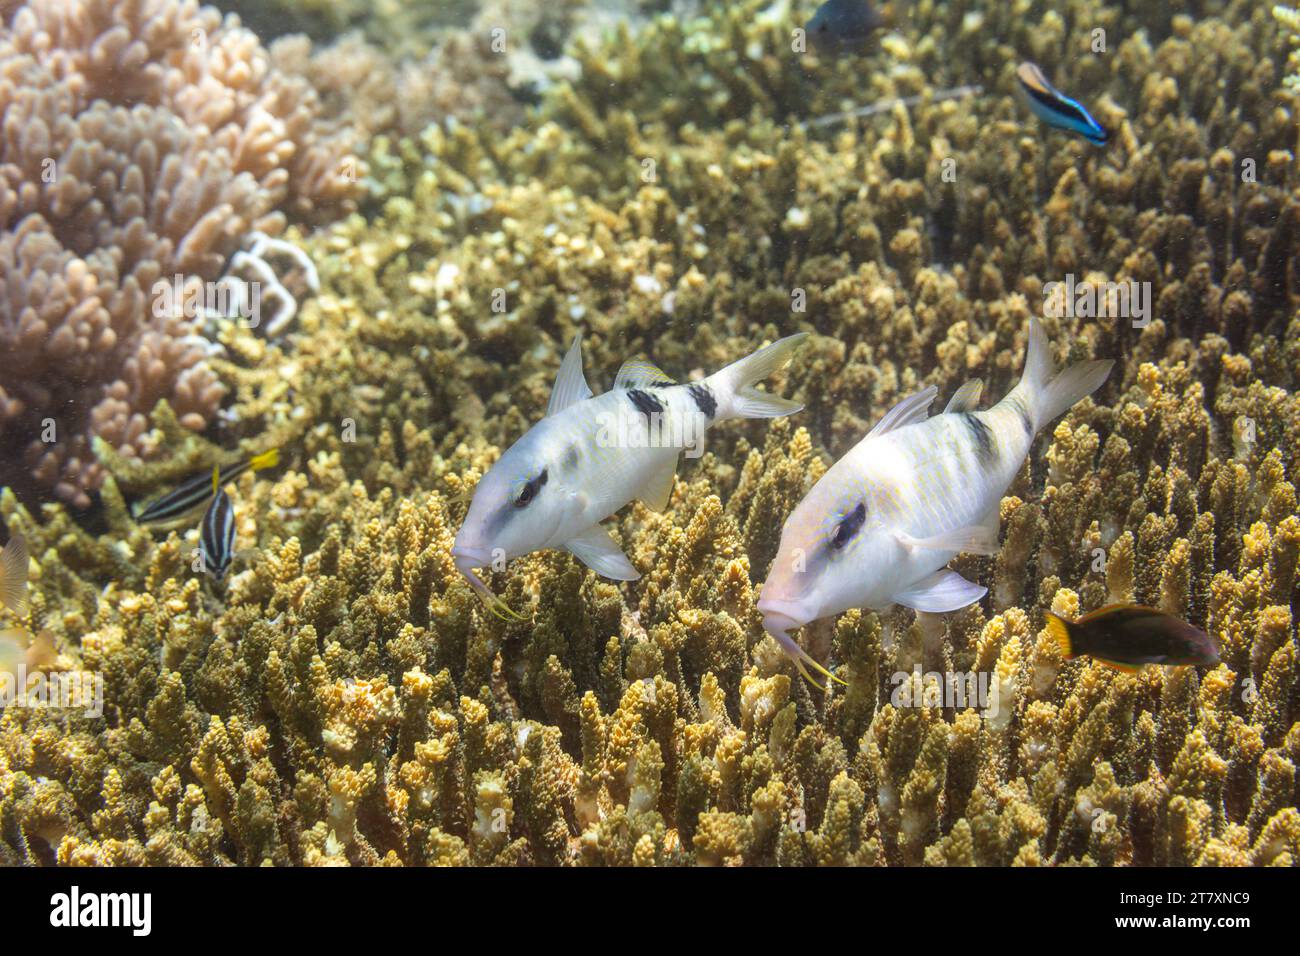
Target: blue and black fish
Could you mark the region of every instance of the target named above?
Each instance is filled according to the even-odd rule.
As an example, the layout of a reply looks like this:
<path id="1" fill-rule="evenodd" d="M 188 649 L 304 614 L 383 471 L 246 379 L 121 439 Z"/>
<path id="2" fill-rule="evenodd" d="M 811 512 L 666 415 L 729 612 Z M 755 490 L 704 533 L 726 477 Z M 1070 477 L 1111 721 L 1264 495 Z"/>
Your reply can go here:
<path id="1" fill-rule="evenodd" d="M 887 19 L 880 9 L 868 0 L 825 0 L 805 26 L 805 33 L 814 48 L 820 53 L 858 52 L 865 49 L 875 33 L 887 24 Z"/>
<path id="2" fill-rule="evenodd" d="M 1031 110 L 1044 122 L 1050 126 L 1078 135 L 1099 147 L 1108 144 L 1111 134 L 1079 102 L 1064 95 L 1049 83 L 1038 65 L 1025 61 L 1017 69 L 1017 77 L 1026 94 Z"/>
<path id="3" fill-rule="evenodd" d="M 213 494 L 211 478 L 206 472 L 189 478 L 172 491 L 151 502 L 137 513 L 136 521 L 141 524 L 164 528 L 170 525 L 183 523 L 209 504 Z M 250 469 L 255 472 L 275 467 L 279 464 L 279 449 L 272 449 L 263 453 L 220 469 L 220 485 L 225 485 Z"/>
<path id="4" fill-rule="evenodd" d="M 204 570 L 218 581 L 223 579 L 230 567 L 234 557 L 235 535 L 235 516 L 233 504 L 221 484 L 220 469 L 214 467 L 211 480 L 212 500 L 203 518 L 200 532 L 200 551 Z"/>
<path id="5" fill-rule="evenodd" d="M 1219 662 L 1219 652 L 1212 639 L 1204 632 L 1180 619 L 1150 607 L 1126 604 L 1116 604 L 1103 607 L 1084 615 L 1072 623 L 1048 612 L 1046 629 L 1068 659 L 1085 654 L 1115 669 L 1131 673 L 1146 665 L 1193 665 L 1212 666 Z"/>

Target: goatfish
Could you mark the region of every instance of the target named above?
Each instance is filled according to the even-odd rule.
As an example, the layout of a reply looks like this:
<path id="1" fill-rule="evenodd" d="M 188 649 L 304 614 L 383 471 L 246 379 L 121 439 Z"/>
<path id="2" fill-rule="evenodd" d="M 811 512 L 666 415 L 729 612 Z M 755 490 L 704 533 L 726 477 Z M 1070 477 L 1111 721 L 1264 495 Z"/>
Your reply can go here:
<path id="1" fill-rule="evenodd" d="M 975 379 L 958 389 L 941 415 L 926 417 L 938 390 L 932 385 L 900 402 L 852 449 L 825 473 L 785 522 L 777 554 L 756 606 L 768 631 L 811 682 L 805 663 L 827 677 L 834 676 L 803 650 L 789 632 L 811 622 L 854 608 L 885 609 L 895 604 L 934 614 L 954 611 L 981 599 L 987 590 L 944 567 L 959 553 L 994 554 L 998 548 L 1000 499 L 1021 468 L 1038 431 L 1106 381 L 1112 361 L 1084 361 L 1056 374 L 1041 323 L 1031 318 L 1026 363 L 1019 383 L 993 408 L 976 411 L 983 384 Z"/>
<path id="2" fill-rule="evenodd" d="M 27 593 L 29 570 L 29 554 L 25 538 L 20 534 L 14 533 L 0 555 L 0 603 L 7 607 L 20 618 L 26 615 L 28 607 Z"/>
<path id="3" fill-rule="evenodd" d="M 235 516 L 232 502 L 222 486 L 220 469 L 214 467 L 211 479 L 211 501 L 200 526 L 200 554 L 204 570 L 219 582 L 224 578 L 234 558 L 235 535 Z"/>
<path id="4" fill-rule="evenodd" d="M 580 334 L 575 337 L 559 368 L 546 415 L 513 444 L 479 481 L 451 552 L 457 567 L 495 615 L 516 617 L 475 573 L 475 568 L 503 569 L 506 560 L 546 548 L 565 548 L 591 569 L 610 580 L 633 581 L 641 575 L 599 523 L 636 498 L 653 510 L 662 512 L 671 496 L 679 453 L 685 450 L 694 455 L 702 454 L 705 431 L 719 422 L 737 418 L 775 418 L 801 411 L 802 405 L 753 387 L 785 364 L 807 333 L 785 337 L 701 380 L 680 385 L 648 361 L 630 360 L 621 365 L 611 390 L 594 398 L 583 372 Z"/>
<path id="5" fill-rule="evenodd" d="M 1103 664 L 1127 673 L 1134 673 L 1146 665 L 1216 665 L 1220 660 L 1218 648 L 1206 633 L 1178 618 L 1150 607 L 1128 604 L 1111 604 L 1090 612 L 1071 622 L 1047 611 L 1047 630 L 1068 660 L 1081 655 L 1089 656 Z"/>
<path id="6" fill-rule="evenodd" d="M 154 500 L 138 512 L 135 517 L 137 523 L 163 528 L 184 523 L 210 503 L 212 496 L 212 484 L 210 475 L 205 472 L 188 479 L 172 491 Z M 220 483 L 224 485 L 234 480 L 250 469 L 255 472 L 275 467 L 280 463 L 278 447 L 231 465 L 220 468 Z"/>
<path id="7" fill-rule="evenodd" d="M 1078 135 L 1099 147 L 1107 145 L 1111 133 L 1093 118 L 1090 112 L 1077 101 L 1064 95 L 1049 83 L 1038 66 L 1030 62 L 1022 62 L 1017 69 L 1017 77 L 1026 95 L 1031 110 L 1047 125 Z"/>

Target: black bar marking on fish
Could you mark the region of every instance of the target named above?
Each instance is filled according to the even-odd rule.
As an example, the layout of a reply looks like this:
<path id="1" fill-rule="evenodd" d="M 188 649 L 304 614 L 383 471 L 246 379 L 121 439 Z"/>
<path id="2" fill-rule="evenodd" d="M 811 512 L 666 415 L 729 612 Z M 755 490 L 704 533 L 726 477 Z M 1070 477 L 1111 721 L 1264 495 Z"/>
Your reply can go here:
<path id="1" fill-rule="evenodd" d="M 648 423 L 652 414 L 661 414 L 665 408 L 658 398 L 646 392 L 636 389 L 628 390 L 628 396 L 635 408 L 645 416 Z"/>
<path id="2" fill-rule="evenodd" d="M 1025 433 L 1027 438 L 1033 439 L 1034 433 L 1034 425 L 1025 403 L 1019 396 L 1008 396 L 1007 400 L 1011 408 L 1015 411 Z"/>
<path id="3" fill-rule="evenodd" d="M 717 401 L 706 384 L 698 383 L 688 387 L 688 392 L 701 412 L 711 419 L 717 414 Z"/>
<path id="4" fill-rule="evenodd" d="M 961 417 L 967 428 L 976 447 L 977 457 L 982 465 L 989 467 L 996 461 L 997 455 L 993 442 L 992 430 L 974 413 L 962 413 Z"/>
<path id="5" fill-rule="evenodd" d="M 572 472 L 578 465 L 580 458 L 580 449 L 577 442 L 568 446 L 562 460 L 562 466 L 565 472 Z"/>

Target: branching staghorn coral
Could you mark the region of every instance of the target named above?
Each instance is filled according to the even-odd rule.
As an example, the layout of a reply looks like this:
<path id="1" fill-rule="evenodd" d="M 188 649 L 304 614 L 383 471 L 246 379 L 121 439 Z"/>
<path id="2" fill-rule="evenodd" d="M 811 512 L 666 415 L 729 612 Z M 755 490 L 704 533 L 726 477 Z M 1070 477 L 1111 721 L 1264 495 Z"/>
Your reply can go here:
<path id="1" fill-rule="evenodd" d="M 1007 94 L 1014 64 L 993 40 L 1009 35 L 1035 54 L 1075 36 L 1047 3 L 1000 13 L 949 55 L 964 18 L 960 5 L 920 4 L 909 69 L 871 81 L 938 85 L 977 72 L 991 94 L 977 105 L 923 104 L 820 136 L 792 128 L 737 99 L 685 131 L 655 92 L 655 40 L 615 41 L 605 58 L 629 80 L 602 99 L 594 82 L 546 102 L 547 122 L 502 136 L 462 124 L 375 145 L 382 204 L 305 242 L 323 286 L 297 317 L 304 334 L 292 352 L 235 325 L 221 333 L 229 358 L 211 362 L 231 392 L 230 437 L 285 446 L 285 468 L 268 480 L 245 474 L 232 488 L 241 546 L 259 549 L 222 594 L 208 594 L 189 566 L 192 531 L 156 540 L 130 524 L 122 497 L 165 485 L 218 453 L 195 438 L 145 467 L 107 457 L 104 536 L 87 533 L 58 508 L 38 514 L 0 495 L 0 517 L 32 543 L 32 622 L 54 633 L 60 666 L 102 670 L 108 707 L 101 723 L 10 707 L 0 718 L 0 852 L 7 862 L 424 865 L 1294 865 L 1300 857 L 1296 637 L 1298 524 L 1294 189 L 1296 129 L 1269 36 L 1242 3 L 1113 46 L 1121 79 L 1087 61 L 1062 69 L 1061 86 L 1113 104 L 1123 141 L 1105 155 L 1039 130 Z M 957 559 L 957 569 L 991 588 L 985 602 L 941 619 L 855 610 L 800 636 L 849 686 L 813 691 L 761 630 L 753 607 L 784 517 L 816 478 L 902 396 L 933 382 L 945 397 L 973 377 L 996 399 L 1019 377 L 1029 316 L 1043 314 L 1044 284 L 1065 275 L 1152 282 L 1153 318 L 1065 316 L 1046 319 L 1058 361 L 1118 357 L 1110 383 L 1043 434 L 1003 503 L 1000 554 Z M 816 333 L 771 388 L 807 405 L 788 421 L 720 425 L 702 459 L 684 460 L 664 514 L 633 504 L 607 523 L 644 577 L 626 585 L 599 579 L 563 552 L 540 552 L 493 574 L 492 586 L 526 621 L 503 621 L 483 611 L 447 554 L 475 480 L 542 413 L 562 350 L 581 327 L 592 386 L 605 388 L 622 359 L 644 354 L 683 379 L 797 328 Z M 1118 673 L 1087 659 L 1065 661 L 1043 627 L 1045 610 L 1071 617 L 1112 600 L 1150 602 L 1205 627 L 1223 651 L 1218 667 Z M 738 3 L 723 49 L 702 51 L 674 83 L 731 71 L 736 50 L 766 36 Z M 777 100 L 795 102 L 794 79 L 772 70 Z M 1241 182 L 1241 159 L 1255 156 L 1259 181 Z M 156 428 L 175 437 L 175 412 L 159 411 Z M 1085 2 L 1075 23 L 1114 14 Z M 943 159 L 956 160 L 957 182 L 943 185 Z M 826 105 L 848 97 L 826 78 Z M 955 696 L 946 675 L 975 677 Z"/>

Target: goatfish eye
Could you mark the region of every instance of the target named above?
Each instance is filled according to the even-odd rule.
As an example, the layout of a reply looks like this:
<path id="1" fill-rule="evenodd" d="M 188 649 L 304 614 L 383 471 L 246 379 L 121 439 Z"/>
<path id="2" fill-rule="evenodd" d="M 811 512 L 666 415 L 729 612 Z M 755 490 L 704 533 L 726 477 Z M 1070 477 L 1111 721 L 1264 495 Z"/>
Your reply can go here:
<path id="1" fill-rule="evenodd" d="M 536 476 L 525 482 L 514 502 L 515 508 L 524 508 L 537 497 L 542 487 L 548 482 L 548 469 L 544 467 Z"/>
<path id="2" fill-rule="evenodd" d="M 836 550 L 841 550 L 857 535 L 865 522 L 866 514 L 865 503 L 859 502 L 855 509 L 843 517 L 837 524 L 831 538 L 831 546 Z"/>

